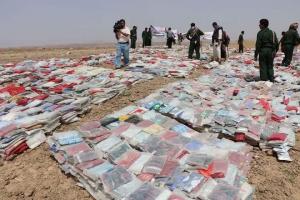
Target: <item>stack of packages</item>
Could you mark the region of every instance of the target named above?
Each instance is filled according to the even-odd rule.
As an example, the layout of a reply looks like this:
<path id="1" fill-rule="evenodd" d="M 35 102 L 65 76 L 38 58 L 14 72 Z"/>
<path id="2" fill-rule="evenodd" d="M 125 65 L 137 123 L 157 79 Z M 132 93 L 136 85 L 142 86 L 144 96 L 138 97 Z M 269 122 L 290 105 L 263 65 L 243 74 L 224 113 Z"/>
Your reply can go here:
<path id="1" fill-rule="evenodd" d="M 67 59 L 51 59 L 47 61 L 26 61 L 16 64 L 7 64 L 0 68 L 0 106 L 0 125 L 1 129 L 0 138 L 0 157 L 7 160 L 24 151 L 29 148 L 33 149 L 45 141 L 45 134 L 50 133 L 62 123 L 70 123 L 78 121 L 80 116 L 91 110 L 91 103 L 99 104 L 123 92 L 128 86 L 143 80 L 152 79 L 151 75 L 129 72 L 108 70 L 100 67 L 81 66 L 78 62 Z"/>
<path id="2" fill-rule="evenodd" d="M 135 72 L 140 72 L 154 75 L 159 76 L 176 77 L 183 78 L 188 76 L 194 68 L 198 67 L 202 63 L 198 60 L 191 60 L 186 58 L 186 49 L 181 48 L 176 50 L 176 48 L 171 50 L 161 49 L 140 49 L 136 51 L 131 53 L 131 60 L 133 60 L 129 66 L 129 67 L 124 70 Z"/>
<path id="3" fill-rule="evenodd" d="M 142 106 L 148 109 L 157 111 L 163 114 L 186 124 L 196 130 L 202 131 L 206 129 L 212 132 L 219 133 L 236 141 L 245 141 L 255 146 L 259 146 L 263 149 L 273 149 L 277 154 L 279 160 L 286 161 L 292 161 L 288 154 L 288 150 L 295 145 L 295 132 L 300 128 L 299 102 L 300 96 L 299 75 L 297 71 L 280 67 L 276 68 L 276 76 L 275 80 L 282 84 L 266 82 L 247 82 L 245 77 L 249 74 L 258 74 L 257 70 L 250 66 L 254 63 L 243 64 L 234 59 L 227 63 L 212 70 L 209 75 L 201 76 L 197 79 L 192 81 L 185 81 L 174 83 L 138 102 L 138 105 Z"/>
<path id="4" fill-rule="evenodd" d="M 165 200 L 182 199 L 196 199 L 196 198 L 213 200 L 222 199 L 251 199 L 254 191 L 252 187 L 247 183 L 246 175 L 250 167 L 251 155 L 251 147 L 245 143 L 238 143 L 225 139 L 218 139 L 215 134 L 201 133 L 193 130 L 171 118 L 162 115 L 152 110 L 134 106 L 129 106 L 99 121 L 88 122 L 80 126 L 77 131 L 72 131 L 57 133 L 47 139 L 52 153 L 63 171 L 76 177 L 82 187 L 86 188 L 95 199 L 102 199 L 106 197 L 116 199 L 132 199 L 136 200 L 153 199 Z"/>
<path id="5" fill-rule="evenodd" d="M 177 77 L 182 78 L 186 77 L 190 74 L 193 69 L 198 67 L 200 64 L 207 63 L 208 58 L 207 54 L 203 53 L 202 52 L 201 57 L 202 63 L 198 60 L 192 60 L 186 58 L 186 49 L 182 46 L 177 46 L 170 50 L 169 49 L 155 48 L 147 49 L 149 48 L 133 50 L 130 54 L 130 63 L 129 67 L 125 68 L 126 71 L 135 72 L 140 72 L 144 74 L 149 74 L 157 76 Z M 100 54 L 98 55 L 94 55 L 83 57 L 78 61 L 78 65 L 91 66 L 96 66 L 104 64 L 106 65 L 113 66 L 114 64 L 115 54 Z"/>

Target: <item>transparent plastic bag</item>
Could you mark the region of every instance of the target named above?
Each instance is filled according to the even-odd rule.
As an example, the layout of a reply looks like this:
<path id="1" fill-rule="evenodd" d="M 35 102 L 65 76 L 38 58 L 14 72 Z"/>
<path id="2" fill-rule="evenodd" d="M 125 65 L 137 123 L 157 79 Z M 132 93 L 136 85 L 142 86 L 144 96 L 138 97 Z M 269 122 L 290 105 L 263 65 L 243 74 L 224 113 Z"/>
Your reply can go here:
<path id="1" fill-rule="evenodd" d="M 163 156 L 152 156 L 152 158 L 146 163 L 145 164 L 142 171 L 143 173 L 160 174 L 162 171 L 167 160 L 167 157 Z"/>
<path id="2" fill-rule="evenodd" d="M 191 154 L 187 156 L 186 164 L 197 167 L 199 169 L 208 169 L 209 165 L 212 163 L 213 159 L 212 157 L 205 154 Z"/>
<path id="3" fill-rule="evenodd" d="M 214 189 L 209 196 L 209 199 L 212 200 L 238 200 L 238 195 L 239 189 L 233 186 L 228 185 L 224 184 L 218 184 Z"/>
<path id="4" fill-rule="evenodd" d="M 145 183 L 127 198 L 125 199 L 128 200 L 154 200 L 160 195 L 161 191 L 157 188 L 154 187 L 147 183 Z"/>
<path id="5" fill-rule="evenodd" d="M 132 175 L 125 169 L 117 166 L 110 171 L 109 171 L 101 175 L 100 179 L 101 179 L 104 189 L 108 193 L 115 189 L 132 181 L 133 179 Z"/>
<path id="6" fill-rule="evenodd" d="M 132 151 L 132 148 L 126 143 L 128 142 L 122 142 L 115 146 L 107 152 L 108 154 L 109 159 L 114 162 L 121 158 L 124 155 L 130 151 Z"/>

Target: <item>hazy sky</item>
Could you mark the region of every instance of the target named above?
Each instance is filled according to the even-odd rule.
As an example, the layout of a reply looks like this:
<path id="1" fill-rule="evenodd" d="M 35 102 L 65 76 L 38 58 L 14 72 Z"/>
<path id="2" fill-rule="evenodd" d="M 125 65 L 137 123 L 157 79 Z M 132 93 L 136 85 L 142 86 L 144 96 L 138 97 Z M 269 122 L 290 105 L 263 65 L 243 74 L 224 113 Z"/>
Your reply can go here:
<path id="1" fill-rule="evenodd" d="M 52 44 L 84 43 L 99 42 L 114 42 L 115 38 L 112 32 L 112 27 L 118 18 L 125 18 L 129 27 L 137 24 L 139 33 L 139 41 L 141 31 L 147 26 L 151 25 L 162 26 L 170 26 L 175 28 L 182 32 L 187 32 L 191 22 L 195 22 L 198 27 L 204 31 L 212 31 L 211 22 L 216 21 L 222 25 L 231 37 L 231 40 L 236 40 L 241 30 L 246 30 L 245 38 L 255 39 L 258 28 L 258 19 L 267 17 L 270 21 L 270 28 L 280 35 L 281 31 L 286 30 L 291 22 L 300 22 L 300 0 L 222 0 L 109 0 L 0 0 L 0 47 L 41 45 Z"/>

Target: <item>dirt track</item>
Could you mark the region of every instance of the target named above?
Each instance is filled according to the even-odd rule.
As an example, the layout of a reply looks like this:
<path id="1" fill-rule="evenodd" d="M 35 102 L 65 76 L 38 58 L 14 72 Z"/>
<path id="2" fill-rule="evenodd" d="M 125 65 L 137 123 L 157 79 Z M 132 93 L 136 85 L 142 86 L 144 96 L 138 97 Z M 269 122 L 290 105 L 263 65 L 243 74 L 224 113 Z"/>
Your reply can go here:
<path id="1" fill-rule="evenodd" d="M 33 199 L 37 200 L 44 199 L 59 200 L 57 199 L 72 200 L 76 199 L 84 200 L 93 199 L 85 190 L 76 185 L 76 182 L 70 177 L 65 176 L 60 170 L 57 163 L 50 156 L 47 145 L 45 144 L 35 149 L 19 156 L 14 160 L 0 165 L 0 200 L 29 199 Z M 284 163 L 278 162 L 274 156 L 259 151 L 255 151 L 255 156 L 249 176 L 249 180 L 256 188 L 255 199 L 260 200 L 300 200 L 300 151 L 291 151 L 291 155 L 294 160 L 292 163 Z M 162 87 L 167 84 L 178 79 L 157 77 L 152 80 L 134 85 L 119 96 L 114 98 L 99 106 L 94 106 L 91 112 L 84 117 L 80 122 L 70 125 L 62 126 L 60 130 L 69 130 L 75 128 L 80 123 L 94 119 L 98 119 L 112 112 L 131 104 L 131 103 L 148 95 L 157 89 Z M 0 50 L 0 63 L 21 61 L 25 59 L 42 59 L 54 57 L 63 57 L 78 58 L 88 55 L 112 51 L 112 49 L 97 47 L 97 48 L 35 49 L 29 49 L 25 50 L 21 49 Z M 200 68 L 195 70 L 190 78 L 197 77 L 206 71 Z M 297 135 L 296 149 L 300 149 L 299 135 Z"/>

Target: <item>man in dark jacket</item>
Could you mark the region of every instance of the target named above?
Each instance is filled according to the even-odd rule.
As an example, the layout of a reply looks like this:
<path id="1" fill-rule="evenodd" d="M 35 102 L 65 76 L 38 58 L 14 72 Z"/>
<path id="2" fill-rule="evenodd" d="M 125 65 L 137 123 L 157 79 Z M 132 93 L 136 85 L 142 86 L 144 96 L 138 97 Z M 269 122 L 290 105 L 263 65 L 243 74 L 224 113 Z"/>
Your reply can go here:
<path id="1" fill-rule="evenodd" d="M 243 30 L 239 36 L 238 42 L 239 48 L 239 53 L 243 53 L 244 51 L 244 43 L 243 45 L 244 41 L 244 32 Z"/>
<path id="2" fill-rule="evenodd" d="M 283 66 L 289 66 L 291 63 L 293 55 L 294 47 L 299 44 L 300 40 L 299 35 L 297 30 L 298 28 L 298 23 L 291 24 L 289 30 L 285 33 L 284 42 L 283 40 L 284 50 L 285 56 L 282 63 Z"/>
<path id="3" fill-rule="evenodd" d="M 194 51 L 196 51 L 196 59 L 200 59 L 200 36 L 204 35 L 204 34 L 200 29 L 196 27 L 195 23 L 191 23 L 191 27 L 187 33 L 186 38 L 191 41 L 190 42 L 189 49 L 188 58 L 192 59 Z"/>
<path id="4" fill-rule="evenodd" d="M 144 48 L 146 45 L 147 40 L 147 36 L 148 28 L 144 28 L 146 29 L 142 32 L 142 41 L 143 39 L 142 47 Z"/>
<path id="5" fill-rule="evenodd" d="M 273 64 L 275 55 L 278 50 L 278 41 L 275 32 L 274 32 L 268 28 L 270 22 L 266 19 L 261 19 L 260 22 L 259 26 L 261 30 L 260 30 L 257 35 L 256 46 L 255 55 L 255 59 L 256 61 L 259 54 L 260 79 L 263 81 L 268 81 L 274 82 L 274 75 Z"/>
<path id="6" fill-rule="evenodd" d="M 135 26 L 133 26 L 133 28 L 130 32 L 131 44 L 131 48 L 135 49 L 136 48 L 137 34 L 137 27 Z"/>

